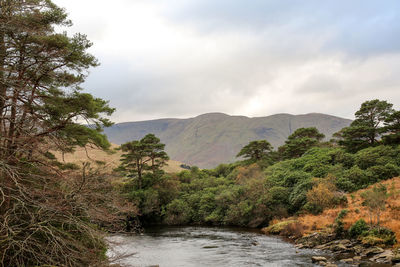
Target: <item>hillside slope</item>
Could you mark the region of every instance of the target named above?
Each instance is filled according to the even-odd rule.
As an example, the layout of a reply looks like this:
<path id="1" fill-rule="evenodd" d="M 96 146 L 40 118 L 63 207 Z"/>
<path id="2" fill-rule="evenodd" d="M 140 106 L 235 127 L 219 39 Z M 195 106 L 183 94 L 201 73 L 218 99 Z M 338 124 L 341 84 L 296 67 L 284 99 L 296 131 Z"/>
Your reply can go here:
<path id="1" fill-rule="evenodd" d="M 365 191 L 377 185 L 378 184 L 374 184 L 365 189 L 360 190 L 347 195 L 348 205 L 347 207 L 338 207 L 324 210 L 321 214 L 317 215 L 307 214 L 302 215 L 296 218 L 290 218 L 282 220 L 285 221 L 296 220 L 302 224 L 306 233 L 309 234 L 319 230 L 322 230 L 334 224 L 336 217 L 342 209 L 347 209 L 348 212 L 344 219 L 344 228 L 347 229 L 358 220 L 362 218 L 368 223 L 370 220 L 370 214 L 367 207 L 362 205 L 363 201 L 361 195 Z M 380 216 L 380 225 L 388 228 L 394 231 L 398 240 L 400 240 L 400 177 L 396 177 L 379 183 L 386 186 L 390 195 L 386 202 L 386 207 Z M 279 223 L 280 221 L 275 221 L 270 224 Z"/>
<path id="2" fill-rule="evenodd" d="M 69 153 L 65 154 L 63 159 L 61 152 L 52 152 L 56 157 L 60 161 L 67 163 L 74 163 L 81 167 L 83 162 L 91 162 L 100 161 L 105 163 L 105 170 L 111 171 L 120 165 L 120 161 L 122 153 L 122 151 L 115 149 L 119 146 L 113 143 L 110 148 L 114 153 L 109 153 L 97 148 L 87 148 L 77 147 L 74 153 Z M 167 165 L 163 167 L 163 170 L 168 173 L 176 173 L 185 170 L 179 166 L 183 163 L 176 161 L 172 160 L 168 160 Z"/>
<path id="3" fill-rule="evenodd" d="M 316 127 L 329 138 L 336 132 L 350 124 L 351 120 L 323 114 L 314 113 L 302 115 L 278 114 L 272 116 L 251 118 L 243 116 L 232 116 L 221 113 L 207 113 L 194 118 L 184 119 L 163 119 L 147 121 L 120 123 L 106 129 L 105 132 L 111 142 L 118 144 L 133 140 L 139 139 L 148 133 L 153 133 L 160 138 L 162 142 L 166 144 L 166 151 L 172 159 L 191 165 L 195 165 L 204 168 L 209 168 L 214 167 L 221 163 L 227 163 L 235 161 L 235 156 L 245 144 L 253 140 L 266 139 L 276 148 L 284 143 L 287 137 L 297 129 L 303 127 Z"/>

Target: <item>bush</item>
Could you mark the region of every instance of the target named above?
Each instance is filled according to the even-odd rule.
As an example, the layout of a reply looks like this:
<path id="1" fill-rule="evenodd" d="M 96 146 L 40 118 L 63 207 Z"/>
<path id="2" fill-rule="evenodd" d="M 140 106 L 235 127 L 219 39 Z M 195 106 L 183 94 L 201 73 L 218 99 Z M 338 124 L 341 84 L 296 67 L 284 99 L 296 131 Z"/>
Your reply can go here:
<path id="1" fill-rule="evenodd" d="M 309 202 L 304 205 L 304 210 L 308 211 L 309 212 L 314 215 L 317 215 L 322 213 L 323 211 L 323 207 L 321 205 L 314 203 Z"/>
<path id="2" fill-rule="evenodd" d="M 297 223 L 297 221 L 295 220 L 288 220 L 286 221 L 282 221 L 275 224 L 274 224 L 262 229 L 263 232 L 267 234 L 279 235 L 287 226 L 293 223 Z"/>
<path id="3" fill-rule="evenodd" d="M 375 246 L 376 245 L 387 245 L 391 246 L 393 245 L 397 242 L 395 234 L 393 231 L 387 228 L 383 227 L 377 227 L 365 232 L 364 233 L 361 239 L 361 242 L 365 245 Z"/>
<path id="4" fill-rule="evenodd" d="M 349 235 L 354 238 L 355 238 L 361 235 L 365 232 L 369 230 L 369 226 L 367 224 L 364 219 L 360 219 L 354 223 L 350 228 L 349 231 Z"/>
<path id="5" fill-rule="evenodd" d="M 165 217 L 164 221 L 168 224 L 176 225 L 180 225 L 189 223 L 191 219 L 191 215 L 192 211 L 188 204 L 184 201 L 180 199 L 176 199 L 169 203 L 166 207 L 166 209 L 164 213 Z"/>
<path id="6" fill-rule="evenodd" d="M 341 210 L 335 220 L 334 229 L 334 231 L 337 237 L 342 237 L 344 234 L 344 225 L 343 220 L 346 215 L 347 215 L 348 211 L 347 209 L 342 209 L 344 210 Z"/>

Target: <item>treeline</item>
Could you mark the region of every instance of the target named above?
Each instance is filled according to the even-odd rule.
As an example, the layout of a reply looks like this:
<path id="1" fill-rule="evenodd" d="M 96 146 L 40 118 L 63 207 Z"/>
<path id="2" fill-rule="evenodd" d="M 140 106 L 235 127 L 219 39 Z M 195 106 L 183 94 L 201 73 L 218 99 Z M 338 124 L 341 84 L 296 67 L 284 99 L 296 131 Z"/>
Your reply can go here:
<path id="1" fill-rule="evenodd" d="M 143 223 L 161 223 L 178 225 L 193 224 L 230 225 L 257 227 L 267 225 L 271 219 L 307 212 L 318 214 L 326 208 L 337 206 L 345 206 L 347 200 L 345 193 L 364 188 L 379 181 L 391 178 L 400 174 L 400 127 L 399 112 L 394 110 L 391 104 L 380 100 L 366 101 L 355 114 L 356 118 L 349 127 L 344 128 L 329 141 L 323 141 L 324 136 L 315 128 L 300 128 L 288 137 L 284 145 L 274 150 L 267 140 L 252 141 L 237 154 L 244 160 L 231 164 L 223 164 L 214 169 L 204 170 L 194 167 L 175 175 L 158 173 L 157 176 L 147 171 L 145 187 L 139 188 L 133 171 L 130 179 L 126 180 L 122 187 L 122 191 L 130 200 L 139 205 Z"/>

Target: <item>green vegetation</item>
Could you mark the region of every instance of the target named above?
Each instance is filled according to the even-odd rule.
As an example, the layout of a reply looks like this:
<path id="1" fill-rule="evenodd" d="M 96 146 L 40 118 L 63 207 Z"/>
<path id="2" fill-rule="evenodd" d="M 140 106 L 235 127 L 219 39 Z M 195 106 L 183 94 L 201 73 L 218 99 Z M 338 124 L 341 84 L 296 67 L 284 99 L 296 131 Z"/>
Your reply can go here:
<path id="1" fill-rule="evenodd" d="M 301 128 L 297 129 L 294 133 L 290 135 L 283 146 L 279 147 L 279 152 L 284 159 L 288 159 L 301 157 L 306 151 L 315 146 L 326 136 L 320 133 L 317 128 L 313 127 L 308 128 Z"/>
<path id="2" fill-rule="evenodd" d="M 162 223 L 179 225 L 186 224 L 230 225 L 254 227 L 266 226 L 271 219 L 307 212 L 318 214 L 327 208 L 347 206 L 347 199 L 344 193 L 364 188 L 379 181 L 391 178 L 400 174 L 400 144 L 387 144 L 384 140 L 376 137 L 376 132 L 383 133 L 379 130 L 369 129 L 370 137 L 368 145 L 356 151 L 349 151 L 348 147 L 321 141 L 324 135 L 315 128 L 301 128 L 295 131 L 278 151 L 272 151 L 269 143 L 265 140 L 254 141 L 243 147 L 237 156 L 244 156 L 245 160 L 230 164 L 223 164 L 214 169 L 204 170 L 194 167 L 174 175 L 162 175 L 157 178 L 148 176 L 153 182 L 142 188 L 140 203 L 153 204 L 152 209 L 139 204 L 142 209 L 140 213 L 146 217 L 145 223 Z M 358 120 L 365 120 L 365 114 L 371 110 L 371 103 L 383 107 L 377 116 L 379 123 L 386 120 L 386 116 L 391 116 L 391 105 L 384 101 L 365 102 L 357 113 Z M 379 193 L 374 188 L 369 195 L 367 190 L 364 203 L 376 212 L 384 208 L 385 198 L 378 197 Z M 128 183 L 124 190 L 132 196 L 141 192 Z M 339 236 L 344 234 L 342 217 L 336 221 Z M 162 191 L 163 187 L 160 183 L 168 184 L 171 189 Z"/>

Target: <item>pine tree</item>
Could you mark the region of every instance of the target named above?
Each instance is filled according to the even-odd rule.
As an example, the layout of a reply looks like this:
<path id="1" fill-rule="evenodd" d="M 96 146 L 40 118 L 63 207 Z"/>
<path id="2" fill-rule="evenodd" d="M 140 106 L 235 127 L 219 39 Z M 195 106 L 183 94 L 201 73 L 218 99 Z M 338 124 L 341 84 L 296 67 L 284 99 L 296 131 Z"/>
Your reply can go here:
<path id="1" fill-rule="evenodd" d="M 126 153 L 122 154 L 121 163 L 120 167 L 118 169 L 127 173 L 129 177 L 137 178 L 138 184 L 138 188 L 142 190 L 143 184 L 143 176 L 144 172 L 148 171 L 152 171 L 153 175 L 157 175 L 163 172 L 161 168 L 166 164 L 166 162 L 169 158 L 167 154 L 164 150 L 165 144 L 160 143 L 160 139 L 153 134 L 148 134 L 140 140 L 135 140 L 121 145 L 121 150 Z"/>

